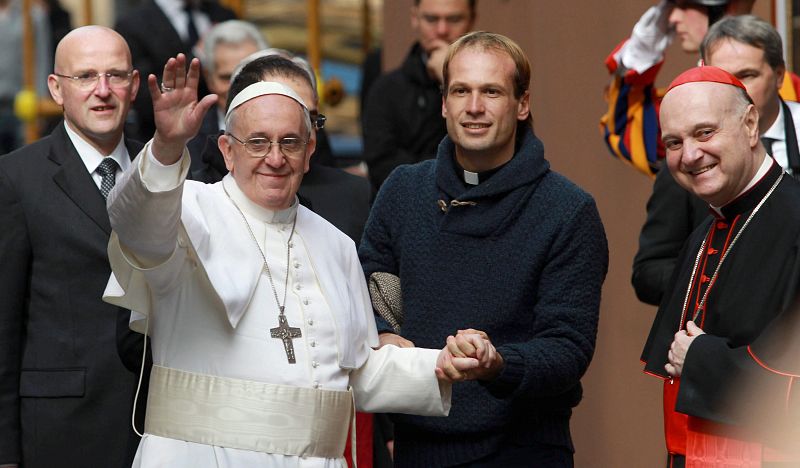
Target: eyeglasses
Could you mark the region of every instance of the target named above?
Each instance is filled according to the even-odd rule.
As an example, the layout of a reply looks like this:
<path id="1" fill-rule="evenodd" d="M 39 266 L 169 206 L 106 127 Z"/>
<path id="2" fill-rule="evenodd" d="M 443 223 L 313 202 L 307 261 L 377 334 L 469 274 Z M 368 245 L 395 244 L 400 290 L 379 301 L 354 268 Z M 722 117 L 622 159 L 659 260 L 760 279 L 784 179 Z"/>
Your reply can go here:
<path id="1" fill-rule="evenodd" d="M 324 127 L 327 120 L 326 116 L 316 111 L 311 111 L 309 112 L 312 124 L 316 130 L 322 130 Z"/>
<path id="2" fill-rule="evenodd" d="M 264 137 L 256 137 L 250 138 L 245 141 L 241 140 L 229 132 L 225 132 L 237 142 L 242 145 L 250 156 L 256 158 L 265 158 L 271 151 L 272 145 L 278 145 L 280 152 L 287 157 L 295 157 L 301 155 L 308 142 L 296 137 L 286 137 L 274 142 Z"/>
<path id="3" fill-rule="evenodd" d="M 73 76 L 54 73 L 56 76 L 69 79 L 80 88 L 86 90 L 94 89 L 97 85 L 101 76 L 105 76 L 110 87 L 123 87 L 129 85 L 133 74 L 133 70 L 125 72 L 123 71 L 113 71 L 102 73 L 91 71 L 93 72 L 86 72 L 79 75 Z"/>

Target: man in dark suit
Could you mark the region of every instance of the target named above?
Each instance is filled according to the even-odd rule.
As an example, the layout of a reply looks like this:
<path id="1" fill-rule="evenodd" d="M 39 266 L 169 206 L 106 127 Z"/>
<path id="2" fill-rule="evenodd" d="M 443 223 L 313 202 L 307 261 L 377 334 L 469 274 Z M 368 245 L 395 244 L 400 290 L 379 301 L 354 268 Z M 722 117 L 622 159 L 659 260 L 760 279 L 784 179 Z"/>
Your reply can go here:
<path id="1" fill-rule="evenodd" d="M 193 49 L 214 24 L 236 18 L 234 12 L 218 4 L 216 0 L 144 0 L 140 6 L 118 20 L 115 28 L 126 40 L 130 48 L 133 59 L 133 64 L 143 77 L 153 74 L 160 79 L 162 68 L 169 58 L 174 57 L 179 53 L 184 53 L 190 61 L 194 56 Z M 140 98 L 134 103 L 133 136 L 143 141 L 149 140 L 155 132 L 151 99 L 145 80 L 141 80 L 139 91 Z M 209 92 L 203 83 L 199 92 L 201 96 Z"/>
<path id="2" fill-rule="evenodd" d="M 110 273 L 106 250 L 111 229 L 105 205 L 105 196 L 141 146 L 123 138 L 123 126 L 129 109 L 136 96 L 140 78 L 132 66 L 130 52 L 123 38 L 111 29 L 91 25 L 69 32 L 56 49 L 54 73 L 47 78 L 52 98 L 63 107 L 64 121 L 50 136 L 0 158 L 0 250 L 2 257 L 0 264 L 0 465 L 37 467 L 130 467 L 137 440 L 130 423 L 132 403 L 136 386 L 136 375 L 125 367 L 136 368 L 138 354 L 126 354 L 130 350 L 141 353 L 141 340 L 119 324 L 126 324 L 130 312 L 104 303 L 101 298 Z"/>

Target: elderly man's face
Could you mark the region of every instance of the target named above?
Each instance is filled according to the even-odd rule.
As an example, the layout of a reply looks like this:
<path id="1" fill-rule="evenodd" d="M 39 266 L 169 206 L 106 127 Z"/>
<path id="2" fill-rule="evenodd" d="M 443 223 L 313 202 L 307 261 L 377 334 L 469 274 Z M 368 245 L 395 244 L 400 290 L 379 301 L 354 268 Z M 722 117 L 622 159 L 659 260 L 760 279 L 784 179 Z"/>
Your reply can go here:
<path id="1" fill-rule="evenodd" d="M 449 44 L 471 30 L 474 19 L 467 0 L 421 0 L 418 6 L 411 7 L 411 20 L 412 28 L 417 32 L 419 41 L 423 49 L 429 52 L 438 46 L 439 41 L 444 41 Z"/>
<path id="2" fill-rule="evenodd" d="M 116 147 L 122 135 L 124 123 L 131 104 L 135 99 L 139 84 L 138 72 L 134 71 L 131 79 L 124 83 L 112 83 L 107 76 L 100 76 L 95 85 L 83 85 L 78 81 L 52 74 L 48 78 L 48 85 L 52 96 L 56 103 L 63 106 L 65 119 L 70 127 L 84 139 L 103 153 L 108 154 Z M 66 36 L 58 46 L 55 59 L 55 72 L 61 75 L 78 76 L 94 73 L 108 73 L 113 72 L 124 73 L 132 71 L 130 52 L 124 39 L 112 30 L 103 27 L 93 26 L 76 30 Z"/>
<path id="3" fill-rule="evenodd" d="M 230 87 L 232 74 L 238 64 L 242 60 L 258 50 L 257 45 L 252 41 L 247 41 L 240 43 L 227 43 L 223 42 L 216 45 L 214 49 L 214 63 L 215 67 L 213 73 L 206 73 L 209 90 L 220 97 L 217 102 L 219 108 L 225 110 L 227 101 L 227 94 Z"/>
<path id="4" fill-rule="evenodd" d="M 773 69 L 767 62 L 763 50 L 753 46 L 730 39 L 726 39 L 717 42 L 707 53 L 707 64 L 715 66 L 727 71 L 736 77 L 744 84 L 761 116 L 770 114 L 766 111 L 769 107 L 776 109 L 780 101 L 778 92 L 783 82 L 784 68 Z"/>
<path id="5" fill-rule="evenodd" d="M 669 17 L 669 24 L 675 29 L 676 37 L 680 42 L 681 48 L 688 53 L 695 53 L 699 51 L 700 45 L 708 30 L 709 24 L 709 20 L 706 7 L 693 4 L 687 1 L 679 1 L 673 9 Z"/>
<path id="6" fill-rule="evenodd" d="M 304 173 L 309 170 L 309 159 L 314 150 L 314 140 L 310 141 L 298 154 L 291 154 L 280 150 L 277 144 L 273 144 L 264 158 L 257 158 L 250 155 L 245 147 L 228 136 L 224 135 L 219 138 L 219 145 L 228 168 L 240 189 L 255 203 L 270 210 L 278 210 L 288 208 L 293 201 Z M 247 101 L 235 110 L 229 131 L 237 138 L 243 141 L 256 137 L 266 138 L 274 142 L 287 138 L 298 138 L 304 141 L 309 140 L 308 129 L 304 121 L 305 116 L 299 104 L 291 98 L 281 95 L 265 95 Z"/>
<path id="7" fill-rule="evenodd" d="M 754 106 L 750 105 L 745 108 L 737 97 L 737 89 L 730 85 L 701 82 L 681 85 L 668 92 L 661 105 L 660 120 L 668 167 L 678 184 L 708 203 L 718 207 L 723 206 L 740 194 L 755 174 L 763 159 L 756 152 L 758 141 L 758 116 Z"/>
<path id="8" fill-rule="evenodd" d="M 484 171 L 498 166 L 513 158 L 516 130 L 518 121 L 527 119 L 529 112 L 529 96 L 527 92 L 518 100 L 514 95 L 513 77 L 516 69 L 512 58 L 505 53 L 490 49 L 468 48 L 457 53 L 449 62 L 449 82 L 444 96 L 442 113 L 446 120 L 448 135 L 456 145 L 456 158 L 465 169 L 473 171 Z"/>

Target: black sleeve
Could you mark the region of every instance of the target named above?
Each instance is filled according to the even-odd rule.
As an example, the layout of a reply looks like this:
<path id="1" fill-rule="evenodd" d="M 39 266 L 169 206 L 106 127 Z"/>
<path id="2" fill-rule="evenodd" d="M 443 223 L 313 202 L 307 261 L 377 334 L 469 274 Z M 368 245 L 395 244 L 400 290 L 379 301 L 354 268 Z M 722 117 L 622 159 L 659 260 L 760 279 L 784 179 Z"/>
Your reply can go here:
<path id="1" fill-rule="evenodd" d="M 639 240 L 639 248 L 633 263 L 632 284 L 639 300 L 648 304 L 659 305 L 666 290 L 680 251 L 686 240 L 695 228 L 708 214 L 707 206 L 676 183 L 667 169 L 663 168 L 657 174 L 653 187 L 653 191 L 647 203 L 647 218 L 641 230 Z"/>
<path id="2" fill-rule="evenodd" d="M 3 226 L 0 230 L 0 250 L 2 257 L 0 264 L 0 435 L 0 464 L 19 462 L 21 457 L 19 382 L 28 286 L 28 281 L 31 270 L 31 250 L 26 221 L 21 202 L 12 186 L 10 177 L 0 169 L 0 217 L 3 221 Z"/>
<path id="3" fill-rule="evenodd" d="M 376 81 L 369 93 L 365 104 L 362 124 L 364 143 L 364 150 L 363 157 L 369 168 L 369 177 L 373 186 L 378 190 L 394 168 L 402 164 L 411 164 L 417 162 L 417 157 L 405 149 L 409 142 L 404 142 L 399 132 L 403 129 L 403 124 L 395 117 L 402 107 L 392 103 L 392 96 L 395 96 L 397 91 L 393 89 L 392 81 L 389 75 L 384 75 Z"/>

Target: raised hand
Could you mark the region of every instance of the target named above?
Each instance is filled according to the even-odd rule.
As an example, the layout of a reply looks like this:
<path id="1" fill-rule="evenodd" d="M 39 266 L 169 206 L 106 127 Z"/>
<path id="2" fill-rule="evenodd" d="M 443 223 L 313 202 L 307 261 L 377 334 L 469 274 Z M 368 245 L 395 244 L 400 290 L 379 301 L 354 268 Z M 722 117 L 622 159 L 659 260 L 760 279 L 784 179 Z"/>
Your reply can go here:
<path id="1" fill-rule="evenodd" d="M 155 157 L 163 164 L 168 165 L 173 164 L 179 160 L 188 141 L 197 134 L 205 114 L 216 102 L 217 96 L 212 94 L 197 102 L 197 92 L 200 75 L 200 64 L 198 59 L 193 59 L 187 74 L 185 54 L 179 54 L 174 58 L 170 58 L 164 66 L 162 83 L 159 88 L 155 75 L 148 75 L 148 87 L 152 98 L 155 122 L 157 127 L 153 142 L 152 151 Z"/>

